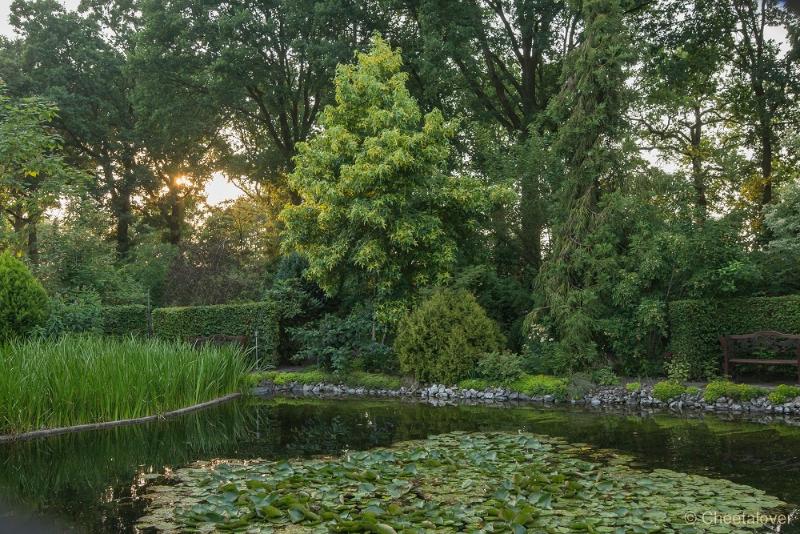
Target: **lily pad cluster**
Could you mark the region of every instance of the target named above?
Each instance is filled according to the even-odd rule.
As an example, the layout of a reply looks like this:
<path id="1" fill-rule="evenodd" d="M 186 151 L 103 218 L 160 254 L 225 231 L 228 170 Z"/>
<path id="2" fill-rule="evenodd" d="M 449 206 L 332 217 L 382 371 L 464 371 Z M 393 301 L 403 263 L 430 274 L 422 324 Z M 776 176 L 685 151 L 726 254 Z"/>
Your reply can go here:
<path id="1" fill-rule="evenodd" d="M 313 532 L 349 532 L 402 533 L 452 532 L 642 533 L 751 532 L 764 529 L 759 522 L 735 525 L 699 521 L 704 513 L 757 515 L 785 507 L 785 503 L 756 489 L 728 481 L 658 469 L 648 472 L 631 466 L 631 458 L 549 437 L 525 433 L 467 433 L 455 432 L 363 452 L 348 452 L 339 457 L 270 461 L 219 461 L 200 463 L 174 471 L 172 480 L 150 488 L 151 506 L 136 526 L 166 531 Z"/>

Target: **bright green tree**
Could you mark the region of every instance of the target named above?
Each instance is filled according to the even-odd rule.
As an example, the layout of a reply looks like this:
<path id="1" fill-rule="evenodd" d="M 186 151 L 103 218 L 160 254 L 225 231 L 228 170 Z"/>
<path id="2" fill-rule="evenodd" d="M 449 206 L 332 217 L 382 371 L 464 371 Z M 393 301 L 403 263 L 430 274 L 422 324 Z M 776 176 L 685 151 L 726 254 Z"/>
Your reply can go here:
<path id="1" fill-rule="evenodd" d="M 287 207 L 281 214 L 286 226 L 284 245 L 287 250 L 296 250 L 308 259 L 307 276 L 318 283 L 328 294 L 337 294 L 344 286 L 375 303 L 380 320 L 390 320 L 416 290 L 447 278 L 457 259 L 459 238 L 466 234 L 488 203 L 489 192 L 472 178 L 451 176 L 445 173 L 453 128 L 436 109 L 423 117 L 417 103 L 408 92 L 400 54 L 379 37 L 374 37 L 370 52 L 357 54 L 357 64 L 340 66 L 335 79 L 336 93 L 335 104 L 327 107 L 321 118 L 322 132 L 309 142 L 299 144 L 295 170 L 290 177 L 290 184 L 303 201 L 299 205 Z"/>
<path id="2" fill-rule="evenodd" d="M 37 326 L 41 325 L 47 317 L 48 304 L 47 295 L 41 284 L 34 277 L 24 263 L 7 251 L 0 255 L 0 342 L 16 337 L 27 335 Z"/>
<path id="3" fill-rule="evenodd" d="M 15 249 L 26 250 L 31 260 L 36 264 L 38 257 L 37 225 L 47 210 L 56 205 L 60 196 L 65 194 L 69 183 L 80 175 L 65 162 L 61 152 L 61 139 L 47 126 L 56 114 L 55 106 L 38 98 L 14 99 L 6 95 L 4 86 L 0 85 L 0 216 L 4 217 L 13 229 Z"/>

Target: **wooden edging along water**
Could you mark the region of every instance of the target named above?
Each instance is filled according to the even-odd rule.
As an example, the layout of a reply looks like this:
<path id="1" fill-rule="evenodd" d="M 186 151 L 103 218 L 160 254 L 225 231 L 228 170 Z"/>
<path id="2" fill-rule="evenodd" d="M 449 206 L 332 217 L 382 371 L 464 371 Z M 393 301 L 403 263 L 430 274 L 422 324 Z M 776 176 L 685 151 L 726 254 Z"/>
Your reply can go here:
<path id="1" fill-rule="evenodd" d="M 218 398 L 164 413 L 136 418 L 118 420 L 105 422 L 91 423 L 72 426 L 37 430 L 18 434 L 0 435 L 0 444 L 34 439 L 70 433 L 111 428 L 158 421 L 177 417 L 236 399 L 242 395 L 239 391 Z"/>

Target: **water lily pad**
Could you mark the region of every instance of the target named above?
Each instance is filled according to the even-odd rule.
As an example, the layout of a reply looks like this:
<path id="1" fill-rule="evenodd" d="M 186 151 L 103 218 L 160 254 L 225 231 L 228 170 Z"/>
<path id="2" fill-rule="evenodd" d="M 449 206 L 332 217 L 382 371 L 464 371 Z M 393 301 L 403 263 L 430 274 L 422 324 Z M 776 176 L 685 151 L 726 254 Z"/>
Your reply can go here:
<path id="1" fill-rule="evenodd" d="M 434 436 L 427 440 L 404 442 L 390 448 L 350 453 L 338 458 L 297 459 L 289 462 L 239 461 L 200 463 L 174 471 L 171 485 L 156 485 L 149 487 L 150 507 L 137 526 L 165 531 L 312 532 L 376 532 L 380 533 L 447 532 L 665 532 L 716 532 L 745 533 L 764 529 L 762 524 L 726 525 L 686 522 L 707 512 L 752 514 L 783 509 L 785 503 L 756 489 L 728 481 L 658 469 L 644 472 L 632 466 L 629 458 L 608 451 L 570 444 L 554 438 L 530 434 L 460 432 Z"/>

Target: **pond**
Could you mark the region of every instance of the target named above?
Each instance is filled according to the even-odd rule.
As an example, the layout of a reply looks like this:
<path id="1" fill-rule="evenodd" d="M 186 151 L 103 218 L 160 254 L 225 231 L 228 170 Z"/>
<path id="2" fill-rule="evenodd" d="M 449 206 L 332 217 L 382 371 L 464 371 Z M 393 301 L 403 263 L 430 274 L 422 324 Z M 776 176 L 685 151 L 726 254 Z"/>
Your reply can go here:
<path id="1" fill-rule="evenodd" d="M 629 468 L 657 473 L 664 469 L 748 485 L 788 503 L 784 510 L 792 510 L 800 501 L 800 428 L 785 425 L 727 421 L 708 414 L 700 418 L 684 418 L 663 414 L 641 415 L 568 408 L 477 406 L 433 406 L 422 403 L 376 400 L 265 399 L 249 398 L 177 419 L 148 425 L 60 436 L 48 439 L 0 446 L 0 497 L 14 508 L 31 510 L 79 531 L 100 532 L 134 532 L 137 521 L 149 512 L 146 492 L 163 482 L 163 476 L 195 462 L 220 458 L 280 460 L 340 454 L 344 451 L 362 451 L 454 432 L 480 433 L 476 439 L 488 439 L 494 432 L 534 434 L 547 445 L 553 437 L 555 444 L 587 444 L 592 450 L 609 449 L 630 457 Z M 453 434 L 437 444 L 445 448 L 465 439 Z M 794 525 L 783 532 L 800 532 Z"/>

